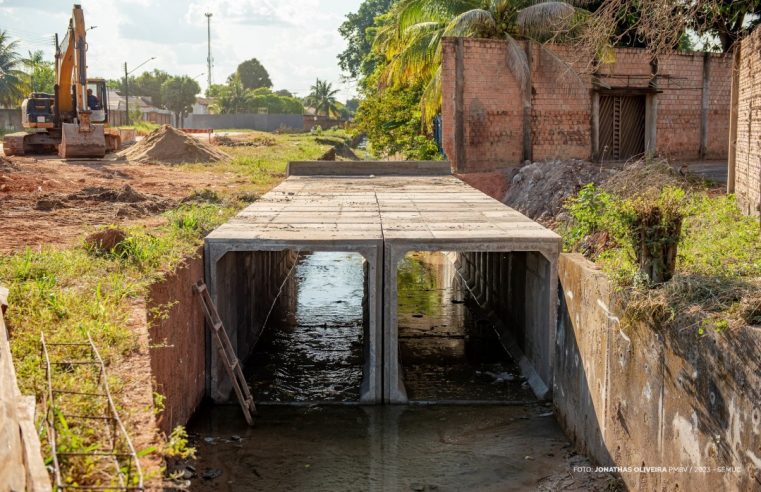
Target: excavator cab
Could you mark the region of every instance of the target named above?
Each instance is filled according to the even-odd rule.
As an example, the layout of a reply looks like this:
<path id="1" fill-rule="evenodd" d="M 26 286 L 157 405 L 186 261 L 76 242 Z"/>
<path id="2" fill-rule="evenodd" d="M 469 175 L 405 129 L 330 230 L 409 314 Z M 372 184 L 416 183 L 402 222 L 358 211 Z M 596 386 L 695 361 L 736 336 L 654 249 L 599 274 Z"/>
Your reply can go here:
<path id="1" fill-rule="evenodd" d="M 103 124 L 107 124 L 108 120 L 108 106 L 106 81 L 103 79 L 88 79 L 87 86 L 88 100 L 87 102 L 88 108 L 91 112 L 90 119 L 91 123 Z"/>

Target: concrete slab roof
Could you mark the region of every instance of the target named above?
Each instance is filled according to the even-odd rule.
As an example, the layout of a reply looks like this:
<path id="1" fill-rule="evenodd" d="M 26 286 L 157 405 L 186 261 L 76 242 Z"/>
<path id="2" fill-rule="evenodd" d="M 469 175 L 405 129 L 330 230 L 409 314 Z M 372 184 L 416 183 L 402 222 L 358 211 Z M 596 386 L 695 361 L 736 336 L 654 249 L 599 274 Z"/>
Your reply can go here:
<path id="1" fill-rule="evenodd" d="M 443 165 L 413 163 L 409 175 L 402 175 L 406 163 L 361 164 L 362 175 L 352 175 L 353 163 L 323 162 L 289 166 L 289 178 L 231 220 L 214 231 L 205 239 L 208 245 L 272 242 L 318 245 L 322 242 L 339 242 L 376 244 L 380 242 L 409 241 L 431 243 L 486 243 L 493 244 L 529 242 L 534 245 L 558 246 L 561 239 L 557 234 L 452 176 L 442 172 Z"/>

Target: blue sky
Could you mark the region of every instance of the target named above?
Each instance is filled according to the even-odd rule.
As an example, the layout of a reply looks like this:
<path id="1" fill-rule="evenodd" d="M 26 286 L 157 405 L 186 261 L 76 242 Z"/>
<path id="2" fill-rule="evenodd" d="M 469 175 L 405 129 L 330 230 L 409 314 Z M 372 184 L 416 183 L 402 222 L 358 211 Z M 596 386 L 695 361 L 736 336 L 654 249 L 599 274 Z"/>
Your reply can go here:
<path id="1" fill-rule="evenodd" d="M 206 72 L 206 12 L 212 12 L 212 54 L 214 59 L 213 82 L 223 82 L 242 60 L 257 57 L 268 70 L 276 89 L 287 89 L 304 96 L 316 78 L 326 79 L 340 89 L 343 99 L 354 94 L 354 84 L 342 80 L 336 57 L 345 47 L 345 42 L 336 31 L 347 13 L 358 10 L 360 0 L 78 0 L 83 7 L 87 26 L 98 26 L 88 33 L 88 58 L 89 74 L 95 77 L 116 78 L 123 74 L 123 62 L 134 67 L 153 55 L 157 58 L 143 67 L 148 70 L 159 68 L 174 74 L 185 74 L 193 77 Z M 22 51 L 41 49 L 52 59 L 54 33 L 64 34 L 74 1 L 57 0 L 0 0 L 0 27 L 20 40 Z M 206 75 L 196 78 L 203 89 L 206 85 Z"/>

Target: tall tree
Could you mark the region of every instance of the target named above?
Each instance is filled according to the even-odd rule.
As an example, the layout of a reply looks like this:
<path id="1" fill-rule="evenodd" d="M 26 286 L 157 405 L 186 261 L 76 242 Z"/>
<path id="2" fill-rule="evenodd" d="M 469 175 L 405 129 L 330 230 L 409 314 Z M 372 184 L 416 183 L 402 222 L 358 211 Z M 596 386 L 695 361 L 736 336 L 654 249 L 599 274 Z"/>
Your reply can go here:
<path id="1" fill-rule="evenodd" d="M 336 96 L 339 90 L 332 88 L 332 84 L 326 81 L 322 81 L 318 78 L 315 84 L 311 87 L 310 92 L 306 99 L 306 104 L 315 109 L 316 114 L 323 114 L 327 116 L 334 115 L 339 115 L 339 111 L 337 104 Z"/>
<path id="2" fill-rule="evenodd" d="M 246 112 L 250 108 L 251 96 L 237 77 L 232 77 L 231 83 L 220 90 L 216 106 L 219 113 L 225 114 Z"/>
<path id="3" fill-rule="evenodd" d="M 158 69 L 148 72 L 144 72 L 133 80 L 130 80 L 130 93 L 136 95 L 150 97 L 153 105 L 157 107 L 163 107 L 162 92 L 162 85 L 171 77 L 168 73 Z"/>
<path id="4" fill-rule="evenodd" d="M 24 65 L 26 66 L 29 77 L 29 88 L 31 92 L 42 92 L 52 94 L 54 90 L 55 80 L 55 71 L 53 66 L 53 62 L 49 62 L 44 59 L 44 54 L 42 50 L 28 51 L 28 57 L 23 60 Z"/>
<path id="5" fill-rule="evenodd" d="M 162 84 L 161 91 L 161 97 L 165 107 L 175 114 L 177 124 L 181 125 L 185 115 L 192 111 L 192 106 L 196 100 L 196 95 L 200 93 L 201 89 L 197 82 L 188 76 L 181 76 L 177 77 L 170 77 Z"/>
<path id="6" fill-rule="evenodd" d="M 339 33 L 347 42 L 347 47 L 338 57 L 340 67 L 350 78 L 357 78 L 361 76 L 368 76 L 374 69 L 374 58 L 372 54 L 372 32 L 376 17 L 387 12 L 395 0 L 364 0 L 360 6 L 357 12 L 348 14 L 339 28 Z"/>
<path id="7" fill-rule="evenodd" d="M 25 75 L 21 69 L 23 62 L 17 51 L 18 44 L 17 41 L 11 41 L 6 31 L 0 31 L 0 105 L 8 107 L 17 105 L 23 99 L 25 86 Z"/>
<path id="8" fill-rule="evenodd" d="M 256 58 L 252 58 L 241 63 L 238 67 L 234 75 L 236 75 L 245 89 L 255 89 L 263 87 L 270 88 L 273 86 L 267 71 L 264 67 Z"/>

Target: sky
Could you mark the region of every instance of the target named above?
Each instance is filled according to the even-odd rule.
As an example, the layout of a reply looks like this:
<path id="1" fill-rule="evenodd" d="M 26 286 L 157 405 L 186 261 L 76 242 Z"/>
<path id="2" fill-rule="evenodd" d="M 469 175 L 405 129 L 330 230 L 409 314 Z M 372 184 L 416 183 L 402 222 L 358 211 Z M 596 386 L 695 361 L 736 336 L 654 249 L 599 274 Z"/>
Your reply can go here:
<path id="1" fill-rule="evenodd" d="M 332 82 L 334 87 L 340 89 L 339 100 L 355 96 L 355 84 L 343 79 L 336 57 L 347 45 L 337 31 L 346 14 L 358 10 L 361 0 L 79 0 L 84 12 L 86 26 L 93 28 L 88 33 L 88 75 L 92 77 L 115 78 L 123 77 L 123 65 L 126 61 L 130 71 L 151 57 L 157 57 L 135 71 L 133 75 L 155 68 L 196 78 L 204 91 L 207 85 L 207 19 L 204 14 L 211 11 L 211 44 L 214 63 L 212 73 L 213 83 L 223 83 L 242 61 L 254 57 L 260 60 L 270 74 L 275 90 L 285 89 L 305 97 L 316 78 Z M 53 57 L 53 36 L 57 32 L 62 39 L 67 29 L 73 2 L 62 0 L 0 0 L 0 28 L 19 40 L 22 54 L 30 50 L 42 49 L 51 61 Z"/>

